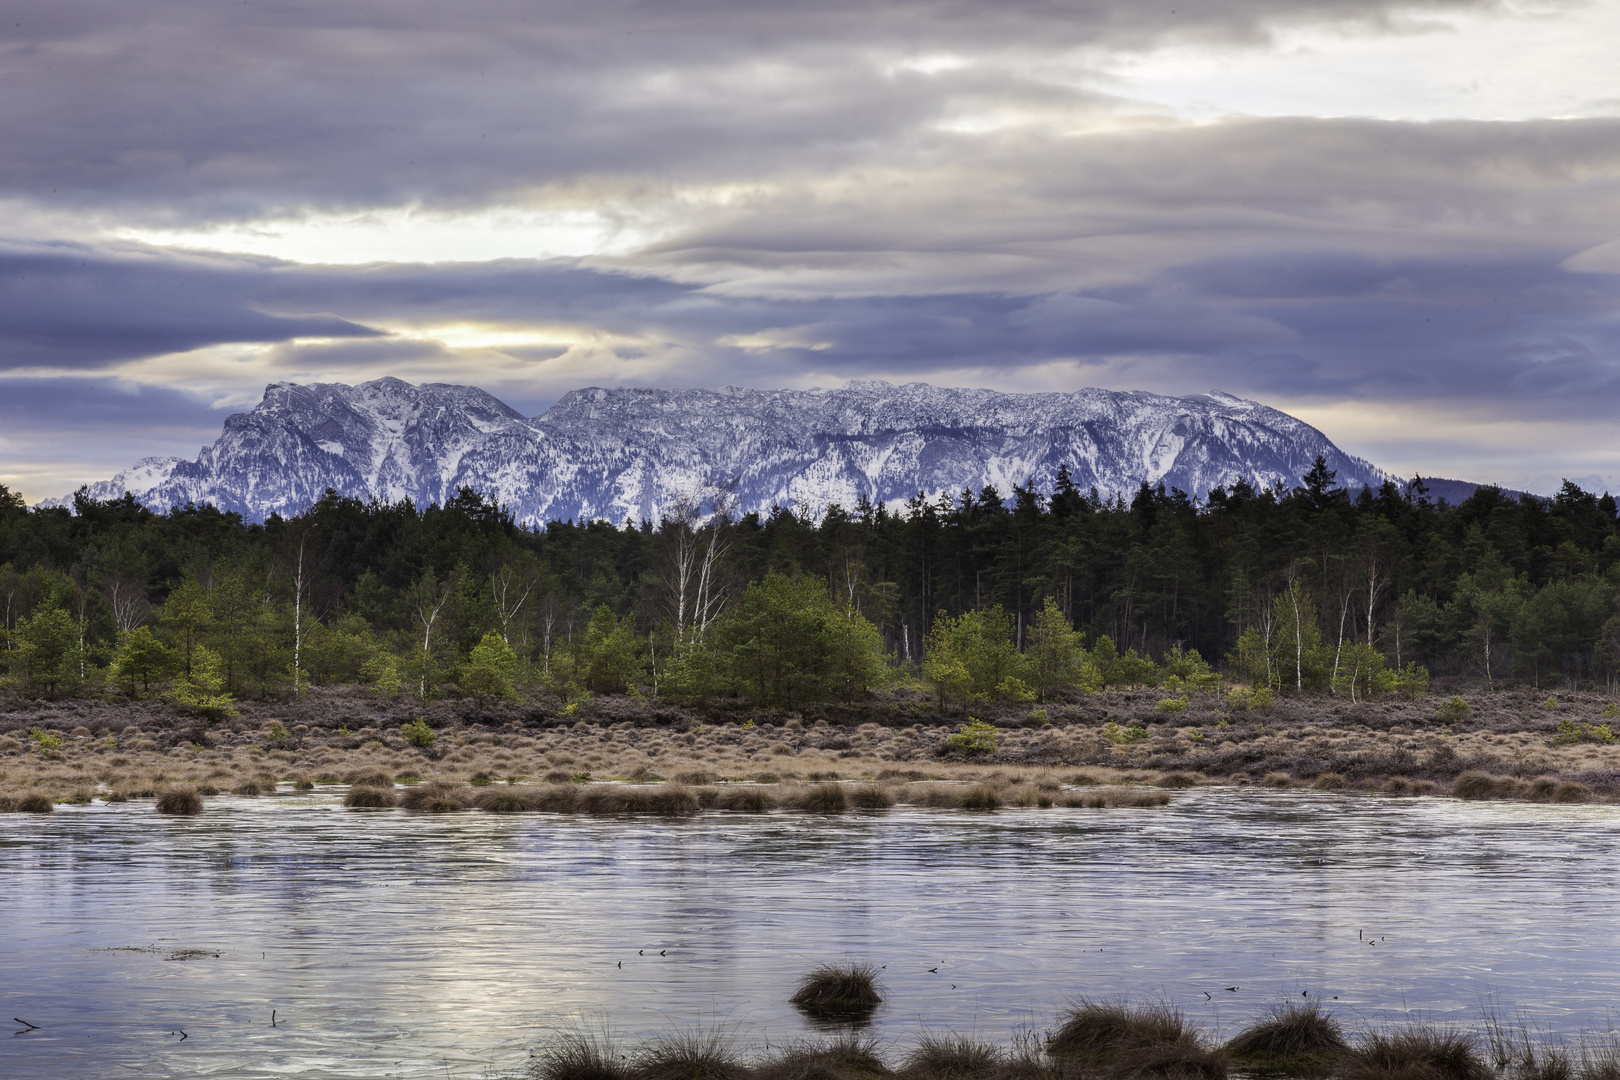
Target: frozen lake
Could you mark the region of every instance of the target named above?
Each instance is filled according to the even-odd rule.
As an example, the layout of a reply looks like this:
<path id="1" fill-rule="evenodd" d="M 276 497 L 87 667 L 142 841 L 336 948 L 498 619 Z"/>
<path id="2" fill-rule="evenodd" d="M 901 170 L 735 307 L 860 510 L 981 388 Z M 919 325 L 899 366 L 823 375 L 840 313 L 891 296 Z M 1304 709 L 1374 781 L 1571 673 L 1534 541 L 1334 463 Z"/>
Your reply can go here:
<path id="1" fill-rule="evenodd" d="M 1179 793 L 1168 808 L 957 813 L 904 810 L 842 817 L 709 815 L 683 820 L 343 811 L 337 791 L 212 800 L 200 818 L 163 818 L 145 801 L 0 817 L 0 907 L 5 914 L 0 1012 L 40 1026 L 0 1045 L 4 1077 L 474 1077 L 512 1074 L 549 1030 L 604 1025 L 627 1037 L 722 1025 L 748 1044 L 802 1037 L 809 1026 L 786 1002 L 800 973 L 819 962 L 861 958 L 883 966 L 887 997 L 870 1030 L 901 1048 L 920 1029 L 968 1031 L 995 1042 L 1048 1026 L 1068 999 L 1119 995 L 1175 1002 L 1198 1021 L 1231 1033 L 1267 1002 L 1319 993 L 1351 1028 L 1415 1016 L 1476 1027 L 1486 1001 L 1557 1034 L 1610 1028 L 1620 957 L 1615 920 L 1620 810 L 1203 788 Z"/>

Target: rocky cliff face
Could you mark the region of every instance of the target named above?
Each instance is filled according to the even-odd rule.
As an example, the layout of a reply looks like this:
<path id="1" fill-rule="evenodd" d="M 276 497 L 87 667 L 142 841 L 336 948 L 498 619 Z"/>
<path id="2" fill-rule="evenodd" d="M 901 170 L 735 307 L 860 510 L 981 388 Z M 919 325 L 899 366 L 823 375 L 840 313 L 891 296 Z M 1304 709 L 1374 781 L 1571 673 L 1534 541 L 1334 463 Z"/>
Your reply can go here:
<path id="1" fill-rule="evenodd" d="M 718 390 L 584 389 L 568 393 L 543 415 L 529 419 L 477 388 L 440 384 L 413 385 L 390 378 L 356 386 L 273 384 L 254 411 L 229 418 L 219 439 L 194 461 L 155 457 L 89 489 L 94 499 L 118 498 L 127 490 L 153 509 L 204 501 L 253 519 L 299 513 L 329 488 L 364 499 L 442 502 L 464 485 L 499 501 L 527 524 L 557 519 L 657 520 L 674 500 L 724 486 L 734 491 L 744 512 L 788 505 L 818 516 L 831 504 L 853 507 L 861 498 L 894 505 L 915 495 L 1027 484 L 1047 493 L 1064 465 L 1079 488 L 1129 496 L 1143 480 L 1199 495 L 1243 477 L 1256 486 L 1293 485 L 1321 453 L 1346 486 L 1382 483 L 1385 473 L 1342 452 L 1316 429 L 1280 411 L 1222 393 L 1181 398 L 1090 389 L 1069 393 L 1015 394 L 859 381 L 837 390 Z"/>

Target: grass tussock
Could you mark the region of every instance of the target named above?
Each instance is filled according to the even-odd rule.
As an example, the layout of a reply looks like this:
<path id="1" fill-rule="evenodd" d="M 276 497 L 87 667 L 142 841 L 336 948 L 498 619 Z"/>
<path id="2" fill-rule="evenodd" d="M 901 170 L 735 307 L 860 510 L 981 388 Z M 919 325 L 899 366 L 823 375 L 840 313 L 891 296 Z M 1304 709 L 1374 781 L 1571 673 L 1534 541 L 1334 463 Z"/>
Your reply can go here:
<path id="1" fill-rule="evenodd" d="M 398 801 L 392 790 L 370 785 L 359 785 L 350 788 L 344 798 L 344 806 L 350 808 L 391 808 L 397 805 Z"/>
<path id="2" fill-rule="evenodd" d="M 896 801 L 890 789 L 884 786 L 875 784 L 853 786 L 848 793 L 849 803 L 854 808 L 860 810 L 881 810 L 893 807 Z"/>
<path id="3" fill-rule="evenodd" d="M 761 787 L 753 786 L 728 786 L 717 793 L 713 809 L 730 812 L 759 814 L 766 813 L 775 808 L 776 801 L 771 792 Z"/>
<path id="4" fill-rule="evenodd" d="M 843 965 L 821 965 L 804 975 L 790 1000 L 793 1005 L 814 1019 L 863 1021 L 869 1019 L 883 999 L 877 984 L 878 969 L 870 963 L 852 963 Z"/>
<path id="5" fill-rule="evenodd" d="M 1106 808 L 1139 808 L 1164 806 L 1170 802 L 1170 796 L 1165 791 L 1123 787 L 1099 787 L 1083 791 L 1070 793 L 1061 800 L 1062 805 L 1073 808 L 1101 809 Z"/>
<path id="6" fill-rule="evenodd" d="M 1008 1052 L 1000 1046 L 973 1040 L 965 1036 L 928 1034 L 922 1037 L 915 1048 L 904 1059 L 897 1074 L 904 1080 L 987 1080 L 1003 1072 L 1009 1060 Z"/>
<path id="7" fill-rule="evenodd" d="M 1462 1032 L 1425 1025 L 1373 1033 L 1363 1037 L 1343 1060 L 1335 1075 L 1343 1080 L 1494 1080 L 1494 1072 L 1481 1056 L 1474 1037 Z"/>
<path id="8" fill-rule="evenodd" d="M 731 1040 L 718 1031 L 688 1033 L 659 1040 L 640 1048 L 631 1060 L 631 1074 L 634 1080 L 749 1080 L 750 1070 Z"/>
<path id="9" fill-rule="evenodd" d="M 470 789 L 458 783 L 443 781 L 431 781 L 407 789 L 399 798 L 399 805 L 410 810 L 433 812 L 451 812 L 463 809 L 471 802 Z"/>
<path id="10" fill-rule="evenodd" d="M 537 1052 L 528 1072 L 529 1080 L 630 1080 L 631 1071 L 626 1056 L 609 1035 L 584 1032 L 561 1034 L 542 1046 Z"/>
<path id="11" fill-rule="evenodd" d="M 843 786 L 835 783 L 824 783 L 809 786 L 794 793 L 789 797 L 788 805 L 794 809 L 809 813 L 828 814 L 843 813 L 849 809 L 850 800 Z"/>
<path id="12" fill-rule="evenodd" d="M 1225 1080 L 1227 1073 L 1225 1054 L 1208 1046 L 1199 1031 L 1188 1023 L 1179 1010 L 1167 1005 L 1132 1006 L 1123 1002 L 1082 1001 L 1070 1009 L 1062 1026 L 1046 1041 L 1047 1054 L 1110 1077 L 1129 1078 L 1161 1077 L 1191 1080 Z"/>
<path id="13" fill-rule="evenodd" d="M 596 815 L 645 814 L 668 816 L 684 816 L 697 813 L 700 808 L 698 797 L 688 788 L 677 784 L 648 785 L 595 784 L 586 786 L 578 795 L 575 805 L 579 811 Z"/>
<path id="14" fill-rule="evenodd" d="M 357 770 L 346 776 L 346 782 L 352 786 L 391 789 L 395 786 L 393 776 L 385 772 L 374 770 Z"/>
<path id="15" fill-rule="evenodd" d="M 1326 1076 L 1350 1048 L 1337 1021 L 1315 1001 L 1300 1001 L 1272 1007 L 1257 1021 L 1226 1043 L 1225 1052 L 1232 1062 L 1248 1071 L 1302 1077 Z"/>
<path id="16" fill-rule="evenodd" d="M 174 787 L 166 790 L 158 795 L 155 806 L 158 813 L 187 816 L 199 814 L 203 808 L 203 797 L 192 787 Z"/>
<path id="17" fill-rule="evenodd" d="M 868 1038 L 851 1033 L 825 1042 L 809 1042 L 792 1045 L 756 1063 L 752 1070 L 752 1080 L 882 1080 L 892 1074 L 878 1053 L 876 1043 Z"/>
<path id="18" fill-rule="evenodd" d="M 54 809 L 54 802 L 49 796 L 39 792 L 31 792 L 17 797 L 0 797 L 0 811 L 27 813 L 51 813 Z"/>

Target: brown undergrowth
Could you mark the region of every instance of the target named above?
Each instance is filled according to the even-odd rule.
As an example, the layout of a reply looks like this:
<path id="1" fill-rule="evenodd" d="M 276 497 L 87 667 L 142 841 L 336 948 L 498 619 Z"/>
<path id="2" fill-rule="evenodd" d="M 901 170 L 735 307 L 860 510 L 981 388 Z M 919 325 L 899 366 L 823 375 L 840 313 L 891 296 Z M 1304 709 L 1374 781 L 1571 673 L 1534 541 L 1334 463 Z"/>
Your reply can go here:
<path id="1" fill-rule="evenodd" d="M 927 701 L 899 700 L 847 709 L 696 711 L 618 698 L 596 699 L 582 717 L 456 710 L 444 701 L 420 712 L 354 691 L 313 695 L 308 701 L 244 703 L 242 718 L 210 725 L 173 716 L 154 703 L 0 701 L 0 809 L 37 795 L 56 803 L 153 797 L 170 785 L 189 784 L 202 794 L 270 792 L 279 783 L 437 782 L 474 788 L 507 782 L 557 786 L 602 781 L 722 790 L 714 809 L 759 812 L 786 802 L 729 785 L 775 785 L 802 810 L 880 809 L 887 800 L 968 811 L 1004 807 L 1151 805 L 1172 790 L 1215 784 L 1403 796 L 1434 795 L 1563 803 L 1620 801 L 1620 752 L 1606 698 L 1591 694 L 1559 697 L 1525 691 L 1476 696 L 1468 714 L 1442 722 L 1437 701 L 1350 703 L 1327 698 L 1283 698 L 1268 712 L 1239 711 L 1217 694 L 1193 694 L 1185 712 L 1168 717 L 1154 710 L 1158 692 L 1107 693 L 1043 706 L 976 710 L 997 724 L 995 752 L 963 752 L 947 742 L 966 717 L 940 714 Z M 435 737 L 426 748 L 406 741 L 399 725 L 424 714 Z M 592 795 L 609 813 L 614 802 L 650 798 L 604 789 Z M 510 798 L 486 809 L 515 809 Z M 464 792 L 452 801 L 476 806 Z"/>

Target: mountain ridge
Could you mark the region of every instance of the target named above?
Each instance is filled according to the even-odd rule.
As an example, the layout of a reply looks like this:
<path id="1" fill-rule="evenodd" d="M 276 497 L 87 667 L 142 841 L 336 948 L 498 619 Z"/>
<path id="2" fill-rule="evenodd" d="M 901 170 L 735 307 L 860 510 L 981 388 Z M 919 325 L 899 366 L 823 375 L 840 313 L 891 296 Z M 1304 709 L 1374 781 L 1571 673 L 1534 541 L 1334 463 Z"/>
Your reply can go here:
<path id="1" fill-rule="evenodd" d="M 254 520 L 299 513 L 330 488 L 354 498 L 443 503 L 464 485 L 504 504 L 526 525 L 564 519 L 657 520 L 676 502 L 722 488 L 732 490 L 743 512 L 790 506 L 817 518 L 834 504 L 888 503 L 993 485 L 1004 492 L 1024 483 L 1049 492 L 1063 466 L 1079 488 L 1129 496 L 1144 480 L 1199 496 L 1242 477 L 1258 487 L 1293 486 L 1320 453 L 1346 487 L 1381 484 L 1390 474 L 1340 450 L 1317 429 L 1279 410 L 1219 391 L 1185 397 L 1099 389 L 1021 394 L 856 379 L 836 390 L 584 388 L 569 392 L 542 414 L 528 418 L 478 387 L 441 383 L 415 385 L 390 377 L 366 383 L 271 383 L 257 407 L 226 419 L 220 437 L 195 458 L 146 458 L 108 480 L 83 488 L 92 499 L 120 498 L 126 491 L 154 510 L 205 502 Z M 71 496 L 43 504 L 71 505 Z"/>

